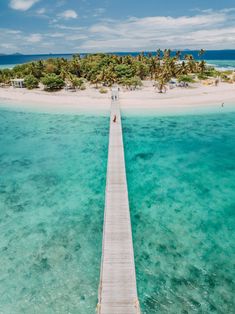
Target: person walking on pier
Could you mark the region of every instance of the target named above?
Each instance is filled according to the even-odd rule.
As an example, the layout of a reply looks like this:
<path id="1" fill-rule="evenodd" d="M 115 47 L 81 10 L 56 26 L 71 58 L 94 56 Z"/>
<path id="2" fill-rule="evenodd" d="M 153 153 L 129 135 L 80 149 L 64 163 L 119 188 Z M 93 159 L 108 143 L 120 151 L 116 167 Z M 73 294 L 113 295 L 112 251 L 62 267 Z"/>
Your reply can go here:
<path id="1" fill-rule="evenodd" d="M 115 124 L 117 119 L 116 115 L 114 115 L 113 121 Z"/>

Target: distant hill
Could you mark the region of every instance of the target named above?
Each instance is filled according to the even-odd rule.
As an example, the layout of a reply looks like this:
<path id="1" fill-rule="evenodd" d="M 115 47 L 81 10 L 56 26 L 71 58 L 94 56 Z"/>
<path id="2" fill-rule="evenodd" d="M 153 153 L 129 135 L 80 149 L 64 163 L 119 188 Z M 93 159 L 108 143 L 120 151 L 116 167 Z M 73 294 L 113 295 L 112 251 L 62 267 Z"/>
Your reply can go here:
<path id="1" fill-rule="evenodd" d="M 0 53 L 0 56 L 6 56 L 9 55 L 7 56 L 16 55 L 24 55 L 22 53 L 16 52 L 17 53 L 8 54 L 4 53 Z"/>

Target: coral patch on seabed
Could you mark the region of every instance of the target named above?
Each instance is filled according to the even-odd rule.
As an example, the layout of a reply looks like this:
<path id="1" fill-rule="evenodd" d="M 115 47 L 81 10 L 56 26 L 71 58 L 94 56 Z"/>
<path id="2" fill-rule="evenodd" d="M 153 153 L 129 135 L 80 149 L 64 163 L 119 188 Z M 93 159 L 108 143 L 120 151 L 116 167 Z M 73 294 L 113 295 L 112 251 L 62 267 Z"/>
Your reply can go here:
<path id="1" fill-rule="evenodd" d="M 0 313 L 28 314 L 37 313 L 78 313 L 83 314 L 92 313 L 96 307 L 102 244 L 102 231 L 105 189 L 105 180 L 107 156 L 109 118 L 100 116 L 86 116 L 45 114 L 0 110 L 0 216 Z"/>
<path id="2" fill-rule="evenodd" d="M 128 130 L 124 135 L 124 141 L 127 173 L 137 276 L 138 294 L 140 299 L 142 314 L 148 314 L 165 313 L 169 314 L 184 313 L 234 313 L 235 274 L 233 265 L 235 253 L 235 212 L 235 113 L 191 116 L 159 117 L 153 115 L 149 117 L 129 115 L 123 122 L 124 129 Z"/>

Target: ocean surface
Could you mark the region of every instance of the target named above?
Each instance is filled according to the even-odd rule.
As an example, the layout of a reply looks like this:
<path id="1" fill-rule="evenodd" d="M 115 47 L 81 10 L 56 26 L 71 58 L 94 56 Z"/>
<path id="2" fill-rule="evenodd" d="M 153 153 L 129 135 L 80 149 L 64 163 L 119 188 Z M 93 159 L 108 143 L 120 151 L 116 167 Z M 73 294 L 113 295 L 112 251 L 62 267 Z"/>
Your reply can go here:
<path id="1" fill-rule="evenodd" d="M 50 58 L 61 58 L 70 59 L 72 58 L 72 54 L 48 54 L 28 55 L 20 55 L 16 54 L 18 55 L 0 55 L 0 69 L 3 68 L 12 68 L 17 65 L 22 64 L 33 61 L 44 60 L 46 60 Z"/>
<path id="2" fill-rule="evenodd" d="M 71 59 L 73 54 L 46 54 L 42 55 L 6 55 L 0 56 L 0 69 L 5 68 L 12 68 L 16 65 L 25 63 L 38 60 L 44 60 L 50 58 L 60 58 Z M 223 69 L 235 69 L 235 50 L 214 50 L 206 51 L 205 55 L 203 55 L 203 59 L 204 59 L 210 64 L 212 64 L 216 67 Z M 182 58 L 186 54 L 192 54 L 196 60 L 198 57 L 198 51 L 182 51 Z M 118 52 L 114 54 L 121 55 L 130 55 L 135 56 L 139 53 L 131 52 Z M 157 54 L 155 52 L 151 52 L 154 54 Z M 83 56 L 83 54 L 80 55 Z"/>
<path id="3" fill-rule="evenodd" d="M 142 314 L 153 314 L 202 313 L 233 314 L 235 307 L 234 295 L 235 287 L 235 178 L 235 112 L 224 114 L 192 115 L 172 117 L 151 117 L 129 116 L 123 119 L 125 151 L 131 213 L 136 264 L 138 291 L 142 310 Z"/>
<path id="4" fill-rule="evenodd" d="M 109 121 L 108 117 L 96 116 L 60 115 L 8 111 L 0 109 L 0 268 L 0 313 L 7 314 L 42 314 L 60 313 L 83 314 L 94 313 L 97 302 L 102 243 L 102 230 L 104 206 Z"/>
<path id="5" fill-rule="evenodd" d="M 101 252 L 109 120 L 107 116 L 98 116 L 70 114 L 48 114 L 13 111 L 0 108 L 0 305 L 0 313 L 8 314 L 95 313 L 99 280 Z M 198 313 L 234 314 L 235 270 L 234 266 L 235 246 L 235 113 L 167 116 L 154 114 L 150 116 L 132 114 L 124 115 L 123 124 L 126 164 L 135 253 L 138 289 L 143 314 L 184 314 Z"/>
<path id="6" fill-rule="evenodd" d="M 212 66 L 219 69 L 220 70 L 225 70 L 223 71 L 230 70 L 235 70 L 235 60 L 207 60 L 207 63 Z"/>

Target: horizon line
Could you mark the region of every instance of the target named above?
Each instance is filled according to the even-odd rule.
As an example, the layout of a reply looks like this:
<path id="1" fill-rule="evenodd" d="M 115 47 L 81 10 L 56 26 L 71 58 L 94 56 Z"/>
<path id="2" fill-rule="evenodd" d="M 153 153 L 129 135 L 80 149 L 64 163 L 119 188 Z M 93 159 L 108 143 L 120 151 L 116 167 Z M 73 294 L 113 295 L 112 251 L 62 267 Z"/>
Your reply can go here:
<path id="1" fill-rule="evenodd" d="M 122 51 L 104 52 L 100 51 L 94 52 L 78 52 L 80 51 L 72 52 L 65 52 L 67 53 L 61 52 L 52 52 L 44 53 L 46 52 L 40 53 L 42 52 L 36 53 L 22 53 L 18 52 L 12 53 L 0 53 L 0 57 L 7 56 L 21 56 L 40 55 L 65 55 L 84 54 L 105 54 L 132 53 L 130 54 L 137 53 L 155 53 L 158 49 L 154 50 L 150 50 L 130 51 Z M 197 52 L 201 50 L 202 49 L 187 49 L 189 48 L 181 49 L 173 49 L 165 48 L 160 50 L 163 51 L 165 50 L 163 49 L 168 49 L 172 51 L 173 52 L 179 51 L 184 52 Z M 235 51 L 235 48 L 228 48 L 226 49 L 205 49 L 204 48 L 205 52 L 214 51 Z"/>

